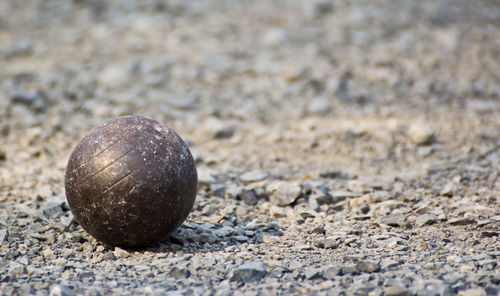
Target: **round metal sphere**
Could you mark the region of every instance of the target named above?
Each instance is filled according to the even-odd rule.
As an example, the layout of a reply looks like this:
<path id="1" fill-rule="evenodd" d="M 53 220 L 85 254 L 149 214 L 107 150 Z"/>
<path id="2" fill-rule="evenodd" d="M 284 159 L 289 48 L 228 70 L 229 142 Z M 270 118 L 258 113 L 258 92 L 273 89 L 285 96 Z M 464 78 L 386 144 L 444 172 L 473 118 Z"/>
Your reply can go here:
<path id="1" fill-rule="evenodd" d="M 164 237 L 182 224 L 192 209 L 197 194 L 197 173 L 193 158 L 187 146 L 175 132 L 157 121 L 137 116 L 125 116 L 105 122 L 93 130 L 79 142 L 69 158 L 65 176 L 65 188 L 68 204 L 75 218 L 88 233 L 98 240 L 111 245 L 135 248 L 148 246 Z"/>

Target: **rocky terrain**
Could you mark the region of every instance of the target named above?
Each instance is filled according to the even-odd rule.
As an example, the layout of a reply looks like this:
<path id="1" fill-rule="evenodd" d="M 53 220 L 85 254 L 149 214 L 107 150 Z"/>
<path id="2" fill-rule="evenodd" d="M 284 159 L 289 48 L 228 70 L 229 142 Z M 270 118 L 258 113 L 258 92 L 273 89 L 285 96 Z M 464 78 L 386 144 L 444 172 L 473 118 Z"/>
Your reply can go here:
<path id="1" fill-rule="evenodd" d="M 255 1 L 190 1 L 0 0 L 0 295 L 406 295 L 500 295 L 500 6 L 496 0 L 300 1 L 269 0 Z M 189 145 L 198 167 L 199 191 L 195 207 L 187 221 L 171 236 L 144 250 L 127 250 L 103 245 L 92 238 L 75 222 L 64 197 L 64 170 L 72 149 L 82 137 L 103 120 L 131 113 L 156 119 L 175 129 Z"/>

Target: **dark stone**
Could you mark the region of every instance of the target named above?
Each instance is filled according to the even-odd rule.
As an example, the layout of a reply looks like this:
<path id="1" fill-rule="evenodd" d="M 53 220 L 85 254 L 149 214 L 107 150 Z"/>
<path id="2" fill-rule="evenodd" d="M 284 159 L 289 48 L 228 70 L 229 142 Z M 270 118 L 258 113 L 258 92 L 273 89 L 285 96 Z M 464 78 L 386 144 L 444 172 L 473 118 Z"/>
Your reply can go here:
<path id="1" fill-rule="evenodd" d="M 243 201 L 248 205 L 256 205 L 258 202 L 258 197 L 255 191 L 256 190 L 251 189 L 251 190 L 244 189 L 238 194 L 237 198 Z"/>
<path id="2" fill-rule="evenodd" d="M 223 198 L 226 192 L 227 188 L 223 186 L 217 185 L 216 187 L 212 188 L 211 188 L 214 195 L 215 196 L 221 198 Z M 215 185 L 217 184 L 213 184 L 211 185 Z"/>
<path id="3" fill-rule="evenodd" d="M 251 282 L 258 281 L 265 277 L 267 273 L 266 269 L 265 264 L 259 261 L 252 262 L 246 263 L 239 267 L 234 270 L 231 277 L 231 281 L 235 281 L 247 283 Z"/>
<path id="4" fill-rule="evenodd" d="M 19 104 L 27 106 L 35 112 L 40 113 L 47 111 L 48 107 L 47 103 L 48 99 L 43 91 L 39 91 L 33 94 L 28 94 L 22 91 L 15 91 L 11 96 L 11 102 L 14 104 Z"/>
<path id="5" fill-rule="evenodd" d="M 1 129 L 0 134 L 3 137 L 7 137 L 10 133 L 10 126 L 8 125 L 6 125 Z"/>
<path id="6" fill-rule="evenodd" d="M 489 295 L 499 295 L 500 293 L 500 287 L 496 286 L 487 286 L 485 289 L 486 294 Z"/>
<path id="7" fill-rule="evenodd" d="M 75 218 L 86 231 L 98 240 L 111 245 L 133 248 L 148 246 L 164 237 L 181 225 L 192 209 L 197 191 L 197 173 L 193 158 L 187 146 L 175 132 L 157 121 L 137 116 L 126 116 L 108 121 L 97 127 L 81 140 L 72 153 L 68 162 L 65 178 L 65 186 L 68 203 Z"/>
<path id="8" fill-rule="evenodd" d="M 334 179 L 349 179 L 349 176 L 345 173 L 339 170 L 335 170 L 331 171 L 328 171 L 322 172 L 318 175 L 323 178 Z"/>
<path id="9" fill-rule="evenodd" d="M 169 237 L 169 241 L 174 244 L 180 245 L 184 245 L 184 241 L 183 239 L 178 237 L 174 235 L 170 235 Z"/>
<path id="10" fill-rule="evenodd" d="M 188 278 L 191 274 L 192 273 L 188 269 L 180 267 L 175 266 L 170 270 L 169 275 L 170 276 L 177 279 L 182 278 Z"/>
<path id="11" fill-rule="evenodd" d="M 229 127 L 225 127 L 217 131 L 216 132 L 214 136 L 215 139 L 224 139 L 229 138 L 233 136 L 236 130 L 235 127 L 231 126 L 227 126 Z"/>
<path id="12" fill-rule="evenodd" d="M 316 226 L 313 230 L 312 228 L 311 233 L 318 234 L 325 234 L 326 232 L 325 228 L 321 225 Z"/>
<path id="13" fill-rule="evenodd" d="M 388 214 L 390 215 L 383 216 L 378 219 L 378 223 L 381 224 L 394 227 L 399 227 L 404 225 L 405 219 L 404 215 L 401 213 L 395 213 L 393 214 Z"/>

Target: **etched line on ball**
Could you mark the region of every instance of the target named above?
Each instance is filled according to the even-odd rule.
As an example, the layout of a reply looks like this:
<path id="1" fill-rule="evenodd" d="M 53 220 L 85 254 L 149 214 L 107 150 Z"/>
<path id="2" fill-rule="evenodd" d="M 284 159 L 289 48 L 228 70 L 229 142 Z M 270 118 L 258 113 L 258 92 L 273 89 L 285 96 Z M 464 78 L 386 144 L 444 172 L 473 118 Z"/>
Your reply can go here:
<path id="1" fill-rule="evenodd" d="M 95 158 L 106 151 L 113 146 L 118 143 L 125 138 L 129 136 L 132 137 L 139 133 L 136 130 L 135 132 L 128 134 L 125 135 L 121 137 L 114 142 L 107 146 L 107 147 L 91 156 L 85 161 L 77 167 L 71 170 L 70 173 L 74 173 L 77 170 L 89 163 Z"/>
<path id="2" fill-rule="evenodd" d="M 132 175 L 135 171 L 131 171 L 116 181 L 105 190 L 101 193 L 103 194 L 106 194 L 108 192 L 120 183 L 125 180 Z"/>
<path id="3" fill-rule="evenodd" d="M 125 152 L 105 166 L 96 172 L 89 175 L 84 178 L 81 182 L 83 183 L 89 179 L 90 178 L 95 176 L 99 174 L 112 165 L 119 160 L 124 157 L 131 152 L 137 148 L 140 144 L 140 143 L 138 144 Z"/>

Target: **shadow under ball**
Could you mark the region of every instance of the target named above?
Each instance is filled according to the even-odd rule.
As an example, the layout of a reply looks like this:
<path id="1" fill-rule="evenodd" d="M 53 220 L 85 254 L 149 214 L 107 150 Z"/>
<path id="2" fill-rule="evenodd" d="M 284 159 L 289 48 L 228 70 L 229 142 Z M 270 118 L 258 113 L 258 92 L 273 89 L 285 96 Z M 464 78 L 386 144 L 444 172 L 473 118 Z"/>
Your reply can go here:
<path id="1" fill-rule="evenodd" d="M 166 236 L 182 224 L 192 209 L 197 193 L 197 173 L 193 158 L 186 144 L 175 132 L 157 121 L 137 116 L 125 116 L 110 120 L 95 128 L 77 144 L 69 159 L 65 176 L 65 188 L 68 204 L 75 218 L 84 229 L 97 240 L 115 246 L 134 248 L 146 247 Z"/>

